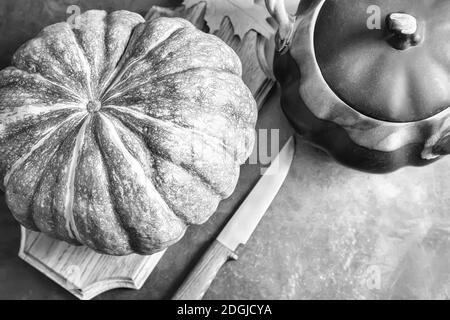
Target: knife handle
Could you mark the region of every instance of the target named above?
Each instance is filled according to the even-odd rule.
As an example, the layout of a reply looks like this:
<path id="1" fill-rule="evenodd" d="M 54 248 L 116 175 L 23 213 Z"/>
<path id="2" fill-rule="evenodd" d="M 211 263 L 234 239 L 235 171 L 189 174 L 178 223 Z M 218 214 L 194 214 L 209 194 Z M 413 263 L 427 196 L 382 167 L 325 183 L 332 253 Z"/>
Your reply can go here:
<path id="1" fill-rule="evenodd" d="M 175 300 L 201 300 L 219 271 L 226 262 L 230 260 L 237 260 L 239 256 L 220 242 L 215 240 L 208 250 L 194 268 L 177 291 L 172 299 Z"/>

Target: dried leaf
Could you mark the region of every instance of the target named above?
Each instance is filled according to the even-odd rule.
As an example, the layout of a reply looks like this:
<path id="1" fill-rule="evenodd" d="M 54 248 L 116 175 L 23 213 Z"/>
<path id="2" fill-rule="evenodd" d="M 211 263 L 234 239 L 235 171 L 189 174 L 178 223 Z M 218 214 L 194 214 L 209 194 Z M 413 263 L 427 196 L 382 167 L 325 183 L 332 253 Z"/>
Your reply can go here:
<path id="1" fill-rule="evenodd" d="M 269 38 L 273 35 L 275 31 L 273 27 L 267 21 L 270 15 L 264 5 L 259 4 L 255 4 L 253 0 L 185 0 L 183 3 L 187 9 L 201 2 L 205 2 L 207 5 L 205 15 L 205 20 L 209 27 L 211 33 L 212 33 L 220 29 L 223 18 L 228 16 L 234 28 L 234 32 L 242 39 L 249 30 L 255 30 L 263 36 Z"/>

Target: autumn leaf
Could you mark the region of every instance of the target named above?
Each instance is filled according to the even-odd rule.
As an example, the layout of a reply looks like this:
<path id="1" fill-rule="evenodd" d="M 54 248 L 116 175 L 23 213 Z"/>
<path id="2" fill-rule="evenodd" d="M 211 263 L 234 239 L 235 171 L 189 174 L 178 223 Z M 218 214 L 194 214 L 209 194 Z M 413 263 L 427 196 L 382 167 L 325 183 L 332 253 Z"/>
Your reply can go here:
<path id="1" fill-rule="evenodd" d="M 183 3 L 187 9 L 201 2 L 205 2 L 206 4 L 205 20 L 209 27 L 211 33 L 212 33 L 220 29 L 223 18 L 228 16 L 234 28 L 234 32 L 242 39 L 249 30 L 255 30 L 263 36 L 269 38 L 273 35 L 275 31 L 273 27 L 267 21 L 270 15 L 264 5 L 259 4 L 255 4 L 253 0 L 184 0 Z"/>

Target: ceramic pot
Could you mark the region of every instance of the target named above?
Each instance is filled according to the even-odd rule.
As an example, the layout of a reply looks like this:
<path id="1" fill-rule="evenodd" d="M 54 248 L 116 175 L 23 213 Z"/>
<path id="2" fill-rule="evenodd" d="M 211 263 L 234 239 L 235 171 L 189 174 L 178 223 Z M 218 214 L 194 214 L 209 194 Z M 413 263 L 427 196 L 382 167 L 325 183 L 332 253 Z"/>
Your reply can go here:
<path id="1" fill-rule="evenodd" d="M 282 88 L 281 104 L 286 115 L 299 134 L 326 151 L 341 163 L 365 171 L 380 173 L 393 171 L 405 166 L 422 166 L 433 162 L 450 152 L 450 22 L 450 1 L 394 0 L 302 0 L 295 16 L 288 15 L 283 0 L 266 0 L 267 8 L 280 25 L 276 38 L 277 47 L 274 59 L 274 73 Z"/>

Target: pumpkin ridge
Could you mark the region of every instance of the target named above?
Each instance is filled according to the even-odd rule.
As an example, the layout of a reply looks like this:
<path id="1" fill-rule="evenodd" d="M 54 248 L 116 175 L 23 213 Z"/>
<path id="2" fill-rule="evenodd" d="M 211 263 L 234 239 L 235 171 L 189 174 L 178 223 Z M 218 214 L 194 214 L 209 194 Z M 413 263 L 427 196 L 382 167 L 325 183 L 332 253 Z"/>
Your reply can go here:
<path id="1" fill-rule="evenodd" d="M 154 127 L 161 128 L 166 128 L 168 132 L 170 127 L 178 131 L 175 132 L 186 130 L 191 132 L 196 135 L 210 139 L 215 140 L 230 156 L 234 156 L 234 152 L 231 147 L 226 145 L 223 140 L 217 137 L 213 136 L 209 134 L 190 127 L 177 124 L 173 122 L 160 119 L 150 116 L 140 111 L 123 107 L 121 106 L 110 105 L 103 107 L 103 110 L 113 116 L 115 115 L 108 111 L 109 108 L 123 114 L 129 116 L 143 120 L 146 119 L 151 123 L 153 123 Z M 119 117 L 114 117 L 117 119 L 122 121 Z M 132 113 L 139 113 L 139 116 Z"/>
<path id="2" fill-rule="evenodd" d="M 187 217 L 176 210 L 174 208 L 174 204 L 170 201 L 168 201 L 167 197 L 161 192 L 159 190 L 156 183 L 155 177 L 152 177 L 152 182 L 156 191 L 161 198 L 167 205 L 170 209 L 171 212 L 187 226 L 188 226 L 192 225 L 191 221 L 190 223 Z"/>
<path id="3" fill-rule="evenodd" d="M 228 155 L 236 166 L 237 160 L 235 157 L 234 151 L 230 151 L 231 147 L 227 146 L 223 141 L 216 137 L 207 134 L 198 130 L 183 127 L 173 123 L 171 121 L 169 126 L 166 121 L 161 120 L 133 110 L 127 109 L 120 110 L 119 107 L 114 106 L 118 112 L 126 117 L 130 116 L 137 120 L 142 121 L 146 118 L 155 124 L 154 127 L 171 132 L 178 136 L 182 136 L 184 135 L 183 131 L 188 131 L 198 137 L 207 145 L 214 146 L 215 144 L 208 140 L 213 140 L 217 142 L 216 145 L 220 146 Z M 214 186 L 213 182 L 203 174 L 191 166 L 180 163 L 176 163 L 184 169 L 199 177 L 204 183 L 209 185 L 215 192 L 225 198 L 227 194 L 226 190 L 221 190 Z M 159 150 L 152 145 L 149 145 L 144 134 L 144 138 L 148 147 L 152 150 L 153 154 L 157 154 L 167 160 L 174 160 L 159 151 Z M 130 129 L 132 128 L 127 125 L 125 120 L 117 117 L 113 117 L 124 123 Z M 133 115 L 134 112 L 141 114 L 141 116 Z M 142 135 L 137 128 L 134 131 Z M 162 126 L 156 123 L 163 124 Z"/>
<path id="4" fill-rule="evenodd" d="M 74 197 L 74 189 L 76 170 L 78 164 L 78 160 L 81 149 L 84 143 L 84 138 L 87 126 L 91 123 L 92 116 L 89 113 L 84 120 L 84 122 L 79 131 L 77 135 L 75 144 L 70 161 L 71 161 L 69 168 L 69 178 L 67 182 L 67 186 L 66 197 L 64 207 L 64 217 L 66 221 L 66 229 L 70 237 L 71 237 L 81 243 L 83 243 L 79 234 L 74 217 L 73 205 Z"/>
<path id="5" fill-rule="evenodd" d="M 3 183 L 6 188 L 6 186 L 10 177 L 20 165 L 24 163 L 31 155 L 34 151 L 44 144 L 50 136 L 72 119 L 76 117 L 79 117 L 81 112 L 79 112 L 70 116 L 60 124 L 48 130 L 48 132 L 31 148 L 29 152 L 21 156 L 15 163 L 11 165 L 10 169 L 6 172 Z M 82 120 L 84 119 L 80 119 L 80 123 Z"/>
<path id="6" fill-rule="evenodd" d="M 105 69 L 106 61 L 111 58 L 108 55 L 107 45 L 108 37 L 110 29 L 110 21 L 112 18 L 111 14 L 107 14 L 104 18 L 105 22 L 104 23 L 104 28 L 102 44 L 103 44 L 103 67 L 100 72 L 99 70 L 98 77 L 98 78 L 96 90 L 96 96 L 101 97 L 101 94 L 103 90 L 102 86 L 101 88 L 102 82 L 102 73 L 106 72 L 105 71 L 104 67 Z M 125 49 L 128 45 L 128 39 Z M 109 79 L 105 82 L 108 83 Z M 113 70 L 112 75 L 114 72 Z"/>
<path id="7" fill-rule="evenodd" d="M 99 100 L 102 101 L 103 96 L 109 91 L 111 86 L 113 86 L 114 82 L 121 72 L 120 67 L 119 67 L 123 59 L 125 59 L 125 55 L 130 45 L 133 34 L 135 30 L 138 25 L 134 27 L 132 32 L 128 40 L 124 50 L 113 71 L 109 77 L 110 78 L 105 81 L 104 82 L 104 88 L 99 88 Z"/>
<path id="8" fill-rule="evenodd" d="M 42 74 L 38 73 L 32 73 L 27 70 L 24 69 L 17 66 L 13 66 L 11 67 L 10 67 L 25 73 L 32 77 L 35 77 L 37 81 L 41 80 L 50 84 L 63 90 L 67 93 L 72 95 L 79 100 L 80 103 L 86 100 L 82 98 L 78 93 L 63 85 L 55 82 L 43 76 Z M 2 71 L 5 70 L 4 68 Z"/>
<path id="9" fill-rule="evenodd" d="M 248 150 L 249 148 L 235 143 L 239 138 L 237 137 L 247 136 L 254 120 L 256 113 L 249 112 L 248 115 L 237 107 L 231 102 L 218 107 L 213 103 L 208 105 L 214 105 L 214 109 L 206 109 L 204 113 L 211 114 L 220 113 L 231 133 L 224 135 L 221 130 L 217 130 L 219 134 L 214 131 L 207 128 L 198 127 L 190 121 L 195 121 L 195 117 L 187 117 L 179 116 L 177 112 L 183 112 L 182 109 L 195 109 L 204 107 L 197 107 L 198 103 L 190 100 L 186 105 L 180 104 L 180 110 L 174 110 L 174 113 L 167 114 L 162 117 L 154 116 L 159 112 L 147 104 L 143 103 L 132 105 L 126 107 L 112 104 L 105 107 L 120 111 L 126 111 L 127 114 L 133 111 L 144 116 L 151 118 L 166 124 L 167 127 L 172 126 L 181 130 L 185 130 L 203 137 L 207 140 L 213 140 L 221 145 L 230 157 L 234 157 L 235 161 L 242 163 L 247 159 L 253 149 L 244 153 L 242 149 Z M 165 97 L 159 97 L 155 99 L 155 106 L 162 101 L 168 104 L 177 104 L 177 99 Z M 232 111 L 224 110 L 228 104 L 232 105 Z M 156 127 L 163 127 L 157 125 L 155 122 Z"/>
<path id="10" fill-rule="evenodd" d="M 15 111 L 24 106 L 30 105 L 34 105 L 45 108 L 49 108 L 53 105 L 67 105 L 76 108 L 81 108 L 81 99 L 75 92 L 71 93 L 64 87 L 58 84 L 51 82 L 38 73 L 31 74 L 26 71 L 11 66 L 0 71 L 0 96 L 2 100 L 0 100 L 0 114 L 11 113 L 20 113 Z M 23 113 L 22 116 L 28 116 L 27 113 Z M 0 123 L 0 126 L 4 125 Z"/>
<path id="11" fill-rule="evenodd" d="M 206 67 L 199 66 L 195 67 L 191 67 L 173 72 L 161 74 L 154 78 L 155 81 L 163 79 L 167 77 L 185 74 L 186 73 L 195 71 L 200 70 L 209 71 L 213 73 L 224 73 L 229 75 L 233 75 L 237 77 L 241 80 L 242 79 L 240 76 L 233 72 L 233 70 L 224 68 L 216 67 Z"/>
<path id="12" fill-rule="evenodd" d="M 114 99 L 121 96 L 125 94 L 130 90 L 136 88 L 136 87 L 145 85 L 151 83 L 149 82 L 160 80 L 170 76 L 172 76 L 187 73 L 185 72 L 193 71 L 201 69 L 208 69 L 205 67 L 206 68 L 200 67 L 192 67 L 194 68 L 190 68 L 182 70 L 181 70 L 171 73 L 165 74 L 155 77 L 150 76 L 145 82 L 141 83 L 136 83 L 132 82 L 129 86 L 124 88 L 115 94 L 111 96 L 107 97 L 103 100 L 103 104 L 107 104 L 111 99 Z M 122 79 L 117 85 L 121 84 L 121 82 L 125 81 L 128 79 Z M 214 68 L 209 68 L 212 69 Z"/>
<path id="13" fill-rule="evenodd" d="M 105 178 L 106 179 L 107 191 L 109 199 L 109 202 L 112 207 L 112 211 L 116 221 L 123 234 L 126 238 L 127 243 L 129 252 L 122 254 L 128 254 L 136 251 L 137 249 L 134 244 L 130 236 L 130 230 L 126 226 L 123 220 L 116 207 L 116 203 L 115 203 L 111 188 L 111 183 L 109 174 L 108 167 L 105 160 L 105 155 L 100 145 L 96 131 L 96 123 L 94 120 L 93 125 L 93 132 L 94 132 L 93 136 L 95 140 L 95 143 L 100 155 Z M 93 115 L 97 119 L 98 115 Z M 92 249 L 97 250 L 93 246 Z"/>
<path id="14" fill-rule="evenodd" d="M 38 110 L 42 109 L 42 113 L 33 114 L 33 112 L 27 113 L 30 114 L 30 113 L 38 117 L 44 117 L 51 113 L 54 113 L 64 115 L 65 111 L 69 113 L 67 116 L 82 112 L 84 111 L 80 108 L 76 108 L 75 106 L 79 106 L 79 104 L 72 104 L 72 105 L 61 103 L 51 104 L 53 105 L 37 104 L 31 104 L 27 105 L 25 104 L 20 106 L 14 109 L 26 109 L 24 110 L 18 110 L 24 113 L 29 111 L 34 108 Z M 24 118 L 18 118 L 13 121 L 9 118 L 13 117 L 9 114 L 5 114 L 0 108 L 0 117 L 8 118 L 11 123 L 7 126 L 4 126 L 3 123 L 0 123 L 0 143 L 6 141 L 13 135 L 17 135 L 24 132 L 25 130 L 29 130 L 30 125 L 23 127 L 16 131 L 11 132 L 7 132 L 10 127 L 15 127 L 28 120 Z M 34 119 L 32 120 L 37 122 L 33 124 L 35 125 L 40 122 Z"/>
<path id="15" fill-rule="evenodd" d="M 62 140 L 55 153 L 51 156 L 49 161 L 42 173 L 42 178 L 39 182 L 36 189 L 37 191 L 33 197 L 32 212 L 34 219 L 39 221 L 38 227 L 40 231 L 45 233 L 55 238 L 69 243 L 75 245 L 80 245 L 80 243 L 69 236 L 64 228 L 60 228 L 59 225 L 62 209 L 58 205 L 58 193 L 64 189 L 59 182 L 64 180 L 64 164 L 60 160 L 61 158 L 70 161 L 71 156 L 66 152 L 73 149 L 75 140 L 78 133 L 84 122 L 80 122 L 74 129 L 69 132 L 67 138 Z"/>
<path id="16" fill-rule="evenodd" d="M 148 70 L 151 75 L 144 77 L 144 82 L 131 81 L 129 85 L 119 89 L 132 75 L 120 80 L 112 89 L 118 93 L 104 96 L 103 100 L 108 100 L 112 97 L 117 97 L 140 85 L 146 84 L 150 81 L 166 76 L 180 74 L 186 71 L 197 69 L 202 69 L 220 72 L 224 72 L 235 75 L 242 81 L 242 64 L 234 51 L 230 48 L 219 38 L 213 35 L 207 34 L 193 27 L 193 26 L 189 24 L 176 30 L 157 46 L 154 47 L 139 59 L 133 62 L 128 68 L 132 67 L 136 64 L 147 58 L 151 53 L 155 53 L 157 57 L 160 52 L 156 52 L 160 49 L 165 50 L 161 47 L 166 42 L 170 44 L 174 42 L 180 42 L 187 41 L 187 45 L 195 47 L 192 49 L 195 53 L 202 46 L 194 46 L 199 42 L 207 42 L 209 46 L 216 46 L 221 48 L 221 57 L 217 56 L 209 57 L 208 61 L 216 59 L 218 64 L 231 59 L 234 63 L 227 63 L 223 66 L 217 65 L 213 65 L 209 66 L 200 64 L 196 67 L 194 66 L 181 70 L 165 74 L 153 76 L 153 74 Z M 163 61 L 165 56 L 169 56 L 169 62 L 160 61 L 160 64 L 165 65 L 176 61 L 180 64 L 182 63 L 176 60 L 171 62 L 170 58 L 170 54 L 183 49 L 176 47 L 168 51 L 161 57 L 158 58 Z M 153 67 L 155 73 L 161 66 L 157 65 Z M 192 33 L 195 34 L 195 38 L 190 37 Z M 174 47 L 172 45 L 168 47 Z"/>
<path id="17" fill-rule="evenodd" d="M 123 231 L 127 238 L 127 240 L 130 250 L 135 252 L 138 250 L 138 246 L 136 246 L 135 241 L 131 236 L 130 231 L 128 227 L 123 220 L 120 214 L 115 201 L 113 200 L 114 198 L 111 188 L 111 182 L 108 170 L 108 167 L 105 160 L 105 155 L 102 149 L 98 140 L 97 134 L 95 134 L 95 141 L 100 152 L 101 158 L 102 163 L 103 161 L 103 166 L 105 170 L 105 175 L 107 182 L 108 187 L 107 188 L 109 197 L 113 210 L 114 215 L 118 224 Z"/>
<path id="18" fill-rule="evenodd" d="M 104 18 L 104 30 L 102 43 L 103 45 L 103 65 L 101 69 L 99 71 L 97 83 L 97 96 L 100 97 L 101 93 L 102 92 L 100 87 L 102 79 L 102 75 L 105 71 L 106 61 L 112 58 L 108 55 L 107 41 L 108 43 L 108 35 L 110 34 L 110 30 L 112 26 L 111 19 L 112 19 L 112 15 L 111 14 L 107 14 Z M 126 44 L 125 49 L 128 45 L 128 41 L 127 40 L 127 46 Z"/>
<path id="19" fill-rule="evenodd" d="M 202 224 L 206 221 L 192 221 L 193 219 L 188 217 L 177 209 L 175 207 L 175 203 L 169 200 L 167 195 L 161 189 L 163 185 L 157 180 L 164 180 L 160 176 L 160 172 L 157 170 L 154 171 L 156 172 L 153 177 L 153 181 L 155 188 L 159 193 L 175 214 L 188 225 L 198 224 Z M 205 182 L 202 178 L 197 175 L 192 175 L 191 171 L 187 170 L 183 166 L 173 163 L 174 166 L 176 166 L 187 173 L 189 175 L 200 180 L 202 182 L 201 185 L 213 194 L 219 199 L 217 203 L 213 212 L 215 212 L 219 203 L 223 198 L 220 194 L 215 191 L 209 183 Z M 156 167 L 158 161 L 166 161 L 168 162 L 171 161 L 160 156 L 156 156 L 155 163 Z M 209 215 L 206 220 L 211 216 Z"/>
<path id="20" fill-rule="evenodd" d="M 112 73 L 111 71 L 106 79 L 105 76 L 105 69 L 102 70 L 102 74 L 100 77 L 100 81 L 97 89 L 98 97 L 101 97 L 113 80 L 117 72 L 117 68 L 118 68 L 126 52 L 129 47 L 131 38 L 136 27 L 146 21 L 142 17 L 142 16 L 136 13 L 132 13 L 136 19 L 141 21 L 137 23 L 129 30 L 127 37 L 126 43 L 122 51 L 113 68 Z M 119 10 L 120 11 L 115 11 L 105 17 L 107 20 L 103 43 L 105 49 L 104 51 L 104 55 L 107 56 L 107 60 L 111 59 L 111 54 L 110 50 L 114 50 L 117 48 L 110 48 L 106 45 L 109 41 L 108 36 L 110 36 L 110 30 L 112 29 L 113 25 L 114 18 L 118 18 L 116 17 L 119 16 L 131 14 L 131 12 L 127 11 Z"/>
<path id="21" fill-rule="evenodd" d="M 242 79 L 242 62 L 241 60 L 234 50 L 230 47 L 220 38 L 212 34 L 206 33 L 202 33 L 203 36 L 208 39 L 208 38 L 213 41 L 223 44 L 221 45 L 225 48 L 230 50 L 230 55 L 234 55 L 235 57 L 234 61 L 237 65 L 238 68 L 235 70 L 231 68 L 221 69 L 226 71 L 231 74 L 236 75 L 241 81 Z"/>
<path id="22" fill-rule="evenodd" d="M 74 115 L 61 124 L 55 127 L 45 136 L 33 146 L 32 150 L 14 163 L 13 170 L 9 171 L 6 183 L 6 201 L 12 213 L 18 221 L 27 221 L 29 224 L 32 219 L 34 222 L 33 204 L 43 173 L 52 157 L 63 143 L 68 135 L 76 129 L 82 119 Z M 24 176 L 28 183 L 24 184 L 22 180 Z M 28 223 L 24 223 L 25 226 L 30 227 Z M 44 154 L 49 156 L 41 158 Z M 70 121 L 71 125 L 65 124 Z"/>
<path id="23" fill-rule="evenodd" d="M 84 48 L 84 50 L 87 59 L 89 63 L 91 72 L 90 76 L 92 81 L 95 79 L 95 86 L 93 82 L 93 86 L 96 88 L 91 88 L 93 91 L 93 96 L 97 99 L 100 95 L 100 87 L 99 89 L 102 74 L 104 66 L 106 65 L 106 61 L 110 58 L 106 54 L 106 48 L 108 32 L 110 26 L 108 18 L 112 16 L 104 10 L 94 10 L 102 12 L 103 16 L 101 19 L 102 24 L 99 29 L 100 29 L 103 35 L 100 43 L 102 47 L 102 54 L 101 56 L 102 60 L 98 62 L 97 66 L 95 63 L 95 58 L 89 56 Z"/>
<path id="24" fill-rule="evenodd" d="M 104 111 L 112 115 L 116 119 L 120 121 L 129 129 L 143 137 L 145 143 L 149 148 L 152 152 L 153 155 L 156 155 L 166 160 L 170 161 L 174 160 L 170 158 L 170 157 L 159 151 L 153 145 L 149 145 L 148 141 L 142 133 L 133 125 L 128 125 L 126 121 L 108 112 L 107 108 L 113 107 L 111 106 L 107 106 Z M 202 182 L 207 185 L 214 190 L 215 193 L 221 195 L 224 199 L 226 195 L 223 191 L 217 189 L 212 182 L 196 169 L 192 167 L 182 163 L 174 162 L 174 163 L 192 174 L 194 174 L 201 179 Z M 155 121 L 159 121 L 165 124 L 165 122 L 148 116 L 144 114 L 136 119 L 142 119 L 144 116 Z M 216 140 L 220 145 L 224 143 L 216 138 L 207 136 L 208 137 Z M 202 136 L 206 136 L 201 132 L 193 132 Z M 181 132 L 185 128 L 181 127 L 177 129 Z M 119 113 L 123 113 L 117 108 L 112 108 L 110 109 L 116 109 Z M 129 116 L 131 115 L 125 112 L 124 115 Z M 162 126 L 155 126 L 162 129 Z M 222 145 L 223 149 L 226 147 Z M 132 110 L 126 110 L 127 112 Z M 174 127 L 177 125 L 173 125 Z"/>
<path id="25" fill-rule="evenodd" d="M 151 48 L 147 48 L 147 52 L 139 58 L 132 61 L 126 61 L 129 47 L 134 43 L 134 35 L 139 26 L 147 26 L 151 23 L 142 23 L 136 26 L 135 26 L 123 53 L 121 58 L 119 60 L 117 68 L 121 64 L 123 59 L 123 65 L 118 69 L 112 73 L 112 78 L 109 83 L 104 90 L 100 95 L 100 100 L 104 101 L 103 100 L 108 94 L 110 90 L 112 90 L 122 82 L 126 80 L 121 77 L 131 68 L 137 63 L 145 59 L 148 55 L 159 47 L 172 37 L 175 34 L 187 27 L 183 26 L 172 31 L 166 38 L 159 39 Z M 136 36 L 138 41 L 140 35 L 145 31 L 145 27 L 143 28 L 140 34 Z"/>
<path id="26" fill-rule="evenodd" d="M 104 100 L 104 105 L 111 105 L 116 106 L 131 105 L 136 110 L 140 109 L 149 110 L 152 108 L 150 104 L 156 101 L 163 100 L 168 103 L 168 100 L 184 100 L 183 92 L 184 88 L 179 88 L 175 86 L 160 90 L 166 86 L 171 86 L 174 81 L 190 80 L 195 81 L 195 87 L 203 78 L 212 79 L 209 87 L 204 85 L 198 85 L 199 90 L 203 90 L 205 94 L 210 92 L 215 93 L 225 94 L 224 88 L 220 87 L 220 83 L 224 83 L 235 88 L 230 94 L 231 101 L 239 101 L 239 98 L 244 98 L 250 103 L 253 98 L 250 91 L 244 85 L 241 78 L 237 75 L 230 72 L 225 69 L 217 67 L 192 67 L 170 73 L 162 74 L 139 83 L 133 82 L 126 87 L 120 88 L 120 92 L 113 95 Z M 216 109 L 206 110 L 209 112 L 226 112 L 226 116 L 234 120 L 238 120 L 240 125 L 251 126 L 256 120 L 256 112 L 251 108 L 242 108 L 238 105 L 235 105 L 232 112 L 227 112 L 227 110 Z M 190 104 L 199 103 L 192 101 L 202 98 L 192 92 L 188 94 Z M 158 90 L 148 92 L 140 89 L 144 86 L 148 88 L 154 87 L 158 87 Z M 138 101 L 127 101 L 134 95 L 140 96 Z M 176 76 L 183 75 L 181 80 Z M 215 107 L 224 107 L 224 105 L 213 106 Z M 224 101 L 216 101 L 220 104 Z"/>
<path id="27" fill-rule="evenodd" d="M 103 162 L 101 150 L 96 140 L 95 133 L 95 125 L 98 118 L 98 114 L 92 114 L 90 124 L 86 129 L 84 139 L 84 143 L 78 155 L 78 159 L 76 168 L 73 198 L 73 215 L 80 238 L 82 244 L 104 254 L 125 255 L 133 252 L 129 245 L 128 234 L 120 225 L 113 207 L 105 163 Z M 65 226 L 65 222 L 61 221 L 59 225 L 63 232 L 67 232 Z"/>
<path id="28" fill-rule="evenodd" d="M 14 129 L 9 132 L 5 131 L 6 136 L 0 137 L 0 190 L 5 190 L 6 185 L 3 185 L 5 176 L 13 164 L 21 158 L 25 153 L 29 152 L 36 143 L 45 136 L 46 133 L 62 122 L 68 117 L 74 114 L 74 112 L 68 113 L 62 113 L 56 112 L 56 116 L 52 116 L 47 119 L 42 120 L 42 122 L 36 121 L 35 120 L 30 123 L 16 122 Z M 42 127 L 40 127 L 40 123 L 42 123 Z"/>
<path id="29" fill-rule="evenodd" d="M 79 41 L 78 37 L 75 33 L 73 28 L 70 27 L 68 28 L 72 31 L 68 34 L 71 34 L 74 41 L 73 41 L 77 50 L 79 54 L 80 60 L 78 61 L 81 61 L 85 71 L 87 79 L 86 80 L 88 92 L 88 99 L 91 100 L 95 100 L 94 91 L 92 87 L 92 79 L 91 81 L 92 76 L 91 67 L 85 51 L 82 45 Z"/>
<path id="30" fill-rule="evenodd" d="M 145 141 L 141 136 L 137 134 L 131 129 L 122 121 L 113 115 L 109 113 L 103 112 L 100 116 L 108 119 L 114 126 L 118 134 L 126 149 L 141 165 L 145 173 L 146 169 L 145 166 L 147 163 L 149 166 L 149 174 L 151 174 L 152 169 L 153 159 L 146 159 L 142 162 L 141 160 L 135 150 L 134 150 L 128 146 L 129 143 L 124 141 L 123 137 L 127 135 L 136 141 L 138 145 L 142 145 L 143 149 L 147 151 L 149 156 L 153 156 L 149 150 L 148 151 L 147 145 Z"/>
<path id="31" fill-rule="evenodd" d="M 36 76 L 45 82 L 47 82 L 66 91 L 67 93 L 71 94 L 76 98 L 78 99 L 81 104 L 85 99 L 84 99 L 75 91 L 74 91 L 67 87 L 61 84 L 59 84 L 43 76 L 42 74 L 38 73 L 33 74 L 28 72 L 28 71 L 17 68 L 18 69 L 27 73 L 34 76 L 35 75 Z"/>
<path id="32" fill-rule="evenodd" d="M 170 217 L 166 216 L 165 219 L 176 219 L 178 222 L 183 224 L 183 231 L 188 226 L 178 217 L 175 214 L 161 196 L 152 183 L 152 179 L 146 177 L 144 169 L 140 163 L 129 151 L 121 139 L 113 123 L 104 114 L 100 114 L 99 118 L 108 128 L 109 138 L 114 145 L 119 149 L 124 158 L 131 166 L 136 168 L 143 173 L 143 176 L 138 176 L 142 178 L 141 185 L 150 189 L 146 190 L 155 196 L 160 208 L 164 209 L 164 214 L 170 213 Z M 130 245 L 134 250 L 138 251 L 146 237 L 143 237 L 135 232 L 136 231 L 125 223 L 124 226 L 130 237 L 131 241 Z M 119 220 L 123 222 L 121 210 L 115 210 L 119 217 Z M 99 138 L 100 131 L 96 130 L 96 137 Z M 106 164 L 108 175 L 111 174 L 107 164 Z M 101 152 L 105 158 L 103 152 L 103 148 L 100 147 Z M 115 197 L 112 197 L 112 201 L 116 202 Z M 166 241 L 169 243 L 174 239 Z M 116 203 L 114 203 L 114 207 L 117 207 Z"/>
<path id="33" fill-rule="evenodd" d="M 119 119 L 110 114 L 105 113 L 101 113 L 101 117 L 105 117 L 114 124 L 110 118 L 114 119 L 114 121 L 120 122 L 130 135 L 133 135 L 134 138 L 139 140 L 143 145 L 147 145 L 144 140 L 133 131 L 129 128 Z M 131 231 L 126 226 L 116 208 L 115 201 L 111 201 L 114 208 L 114 212 L 121 226 L 127 235 L 131 245 L 131 240 L 129 235 Z M 112 196 L 110 187 L 111 185 L 106 163 L 105 164 L 106 171 L 106 176 L 108 180 L 108 189 L 110 193 L 110 198 L 113 199 L 114 197 Z M 135 158 L 137 162 L 141 162 L 133 156 L 132 151 L 128 148 L 126 144 L 122 142 L 126 150 Z M 102 148 L 99 147 L 103 162 L 105 160 L 105 156 L 103 152 L 102 153 Z M 95 136 L 97 145 L 100 145 L 97 134 Z M 136 251 L 139 248 L 134 246 L 131 248 Z M 143 169 L 144 173 L 145 171 L 144 167 Z M 151 179 L 151 177 L 148 178 Z M 120 134 L 119 137 L 120 139 Z"/>
<path id="34" fill-rule="evenodd" d="M 163 74 L 153 77 L 150 75 L 148 79 L 141 83 L 131 82 L 129 86 L 123 88 L 117 93 L 107 97 L 103 100 L 102 104 L 107 104 L 110 100 L 115 99 L 122 96 L 131 90 L 137 87 L 148 85 L 152 82 L 156 82 L 160 80 L 164 80 L 165 78 L 173 76 L 180 75 L 191 72 L 200 71 L 200 70 L 209 71 L 213 73 L 224 73 L 228 75 L 233 75 L 237 77 L 241 80 L 240 76 L 231 70 L 227 69 L 218 68 L 210 67 L 190 67 L 185 69 Z M 128 79 L 124 79 L 119 83 L 116 84 L 119 85 Z"/>
<path id="35" fill-rule="evenodd" d="M 90 71 L 86 67 L 85 58 L 79 50 L 76 39 L 73 35 L 73 31 L 67 22 L 61 22 L 44 28 L 38 35 L 21 46 L 14 54 L 12 60 L 12 65 L 23 71 L 33 74 L 38 73 L 47 79 L 60 84 L 65 84 L 65 87 L 73 88 L 85 98 L 88 84 L 86 74 Z"/>

